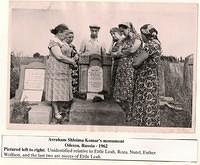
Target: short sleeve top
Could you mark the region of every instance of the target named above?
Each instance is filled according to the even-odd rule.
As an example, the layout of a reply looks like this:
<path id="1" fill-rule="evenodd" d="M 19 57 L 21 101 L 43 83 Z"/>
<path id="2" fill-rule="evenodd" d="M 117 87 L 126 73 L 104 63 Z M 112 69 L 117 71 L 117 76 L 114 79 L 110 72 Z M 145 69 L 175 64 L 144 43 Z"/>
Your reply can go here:
<path id="1" fill-rule="evenodd" d="M 56 38 L 52 39 L 51 39 L 48 46 L 48 47 L 51 52 L 51 48 L 55 46 L 59 46 L 63 55 L 67 57 L 71 57 L 71 53 L 73 49 L 66 43 L 61 41 Z"/>
<path id="2" fill-rule="evenodd" d="M 50 75 L 48 76 L 56 78 L 61 77 L 57 74 L 66 74 L 64 75 L 68 74 L 70 69 L 69 64 L 64 63 L 56 58 L 54 54 L 52 53 L 51 48 L 55 46 L 59 46 L 63 55 L 67 57 L 71 58 L 71 52 L 72 48 L 69 47 L 69 45 L 60 41 L 56 38 L 52 39 L 51 39 L 49 43 L 48 47 L 50 54 L 49 58 L 47 62 L 47 70 L 46 68 L 47 75 Z"/>

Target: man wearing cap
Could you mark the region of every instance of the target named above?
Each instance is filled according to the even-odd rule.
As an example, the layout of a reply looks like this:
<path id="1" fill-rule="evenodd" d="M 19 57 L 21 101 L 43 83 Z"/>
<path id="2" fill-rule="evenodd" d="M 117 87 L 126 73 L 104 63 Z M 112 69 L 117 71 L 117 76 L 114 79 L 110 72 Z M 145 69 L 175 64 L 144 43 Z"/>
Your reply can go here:
<path id="1" fill-rule="evenodd" d="M 100 27 L 96 25 L 91 25 L 89 26 L 90 30 L 90 39 L 87 41 L 83 41 L 80 48 L 80 55 L 84 55 L 87 56 L 92 54 L 105 55 L 106 55 L 106 51 L 105 47 L 103 43 L 99 42 L 98 38 L 98 34 L 100 29 Z"/>

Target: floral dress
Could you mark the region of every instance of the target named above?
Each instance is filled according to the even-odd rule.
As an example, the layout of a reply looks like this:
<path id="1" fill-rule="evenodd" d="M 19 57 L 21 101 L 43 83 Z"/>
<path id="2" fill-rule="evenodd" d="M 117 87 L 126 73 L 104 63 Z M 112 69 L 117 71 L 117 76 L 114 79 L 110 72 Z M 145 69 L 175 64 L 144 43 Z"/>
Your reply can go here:
<path id="1" fill-rule="evenodd" d="M 132 115 L 133 105 L 134 92 L 135 78 L 135 70 L 132 64 L 133 64 L 134 60 L 134 55 L 128 55 L 130 56 L 120 58 L 118 64 L 115 81 L 113 93 L 113 97 L 120 105 L 125 112 L 126 114 L 126 119 L 130 118 L 131 113 Z M 141 38 L 137 35 L 133 35 L 132 37 L 126 37 L 122 42 L 122 49 L 126 49 L 132 47 L 133 47 L 135 40 Z"/>
<path id="2" fill-rule="evenodd" d="M 74 45 L 70 44 L 71 49 L 72 47 L 71 58 L 72 58 L 75 60 L 76 64 L 76 65 L 72 67 L 72 74 L 71 72 L 72 80 L 72 88 L 73 96 L 76 97 L 78 96 L 79 86 L 79 68 L 78 61 L 80 60 L 76 59 L 73 58 L 78 55 L 77 51 Z"/>
<path id="3" fill-rule="evenodd" d="M 52 52 L 51 53 L 51 48 L 55 46 L 59 46 L 64 56 L 70 57 L 72 49 L 69 46 L 69 45 L 63 43 L 59 40 L 57 38 L 53 38 L 55 39 L 50 40 L 49 46 L 48 46 L 50 54 L 49 58 L 47 62 L 45 80 L 45 97 L 46 101 L 71 101 L 73 97 L 72 91 L 71 72 L 71 66 L 56 59 Z"/>
<path id="4" fill-rule="evenodd" d="M 133 108 L 134 110 L 132 115 L 133 119 L 133 120 L 137 126 L 160 126 L 160 120 L 159 99 L 159 85 L 158 68 L 160 63 L 160 59 L 161 49 L 160 43 L 158 40 L 154 39 L 145 44 L 143 48 L 146 52 L 148 52 L 149 56 L 143 63 L 140 67 L 136 69 L 135 75 L 136 77 L 135 82 L 134 103 Z"/>

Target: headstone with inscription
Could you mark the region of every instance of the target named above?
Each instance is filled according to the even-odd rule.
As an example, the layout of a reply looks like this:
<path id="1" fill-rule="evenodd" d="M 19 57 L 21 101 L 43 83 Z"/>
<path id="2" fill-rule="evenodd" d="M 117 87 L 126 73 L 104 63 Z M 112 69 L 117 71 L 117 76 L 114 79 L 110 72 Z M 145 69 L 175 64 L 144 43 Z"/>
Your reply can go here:
<path id="1" fill-rule="evenodd" d="M 22 65 L 20 69 L 20 78 L 19 87 L 16 92 L 16 101 L 22 102 L 23 101 L 27 102 L 31 104 L 31 109 L 29 112 L 29 123 L 32 124 L 49 124 L 52 116 L 52 111 L 51 106 L 46 103 L 43 102 L 43 96 L 45 80 L 45 65 L 41 63 L 37 62 L 33 62 L 28 65 Z"/>
<path id="2" fill-rule="evenodd" d="M 92 99 L 96 96 L 98 96 L 104 99 L 104 96 L 101 94 L 98 93 L 103 91 L 103 75 L 102 60 L 102 56 L 96 55 L 92 55 L 89 57 L 89 61 L 88 76 L 88 86 L 87 99 Z"/>
<path id="3" fill-rule="evenodd" d="M 87 94 L 87 100 L 74 100 L 70 110 L 69 121 L 70 124 L 93 125 L 124 125 L 125 119 L 125 114 L 118 104 L 113 101 L 109 99 L 106 99 L 102 93 L 106 92 L 109 96 L 111 93 L 111 66 L 112 62 L 110 56 L 102 56 L 93 54 L 89 56 L 81 56 L 79 62 L 79 77 L 79 92 Z M 99 96 L 105 100 L 102 102 L 95 102 L 91 101 L 95 96 Z"/>
<path id="4" fill-rule="evenodd" d="M 20 69 L 20 78 L 19 87 L 17 91 L 16 92 L 16 99 L 21 101 L 36 102 L 41 102 L 44 88 L 45 74 L 45 68 L 44 64 L 36 62 L 34 62 L 27 65 L 22 65 Z"/>
<path id="5" fill-rule="evenodd" d="M 79 89 L 80 93 L 84 93 L 87 94 L 87 99 L 90 100 L 97 96 L 101 97 L 103 100 L 104 96 L 100 93 L 103 91 L 109 94 L 110 94 L 111 78 L 111 63 L 112 65 L 111 57 L 107 56 L 102 56 L 94 54 L 93 55 L 87 56 L 81 56 L 79 60 L 79 68 L 80 72 L 79 85 L 80 83 Z"/>

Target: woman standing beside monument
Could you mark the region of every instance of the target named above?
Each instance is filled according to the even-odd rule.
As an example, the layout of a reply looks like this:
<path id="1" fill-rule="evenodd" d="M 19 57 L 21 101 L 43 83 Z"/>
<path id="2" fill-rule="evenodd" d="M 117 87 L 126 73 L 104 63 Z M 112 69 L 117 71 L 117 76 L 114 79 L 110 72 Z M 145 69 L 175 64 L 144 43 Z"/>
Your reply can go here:
<path id="1" fill-rule="evenodd" d="M 146 51 L 147 53 L 147 58 L 141 65 L 137 67 L 136 72 L 135 88 L 134 103 L 134 110 L 136 111 L 135 116 L 133 114 L 133 121 L 137 123 L 135 124 L 138 126 L 160 126 L 160 120 L 159 99 L 159 84 L 158 69 L 160 61 L 161 48 L 160 41 L 159 41 L 157 36 L 158 32 L 152 25 L 148 24 L 145 25 L 140 28 L 141 34 L 141 36 L 144 43 L 142 49 Z"/>
<path id="2" fill-rule="evenodd" d="M 129 120 L 132 114 L 133 108 L 134 87 L 135 83 L 135 76 L 133 64 L 134 60 L 134 57 L 135 53 L 140 46 L 141 45 L 141 41 L 139 36 L 136 32 L 136 31 L 130 22 L 125 23 L 119 24 L 119 28 L 120 28 L 125 37 L 122 41 L 121 45 L 118 51 L 118 56 L 120 57 L 116 74 L 116 76 L 113 94 L 114 99 L 119 103 L 126 114 L 126 120 Z"/>
<path id="3" fill-rule="evenodd" d="M 71 72 L 70 65 L 75 65 L 75 61 L 71 58 L 71 53 L 72 49 L 65 43 L 63 42 L 66 37 L 66 35 L 68 32 L 68 28 L 65 24 L 60 24 L 50 31 L 50 32 L 56 36 L 54 38 L 50 40 L 49 47 L 48 45 L 50 55 L 48 61 L 47 60 L 46 75 L 45 94 L 45 98 L 46 100 L 51 102 L 53 107 L 54 113 L 56 119 L 61 119 L 62 117 L 60 113 L 59 112 L 59 103 L 65 101 L 63 102 L 68 102 L 72 100 L 73 96 L 72 91 L 71 76 Z"/>
<path id="4" fill-rule="evenodd" d="M 71 72 L 72 80 L 72 89 L 73 95 L 74 97 L 78 97 L 79 91 L 79 65 L 78 67 L 79 56 L 75 46 L 72 43 L 74 38 L 74 34 L 73 31 L 69 30 L 68 29 L 67 37 L 66 35 L 65 41 L 72 49 L 71 54 L 71 58 L 74 59 L 74 60 L 76 63 L 77 64 L 72 67 L 72 74 Z"/>
<path id="5" fill-rule="evenodd" d="M 116 75 L 117 70 L 120 57 L 118 56 L 118 52 L 119 48 L 121 45 L 122 37 L 123 39 L 121 32 L 119 28 L 115 27 L 114 27 L 110 29 L 110 33 L 112 37 L 112 44 L 110 48 L 109 53 L 111 55 L 112 59 L 112 87 L 111 85 L 112 91 L 112 95 L 113 93 L 115 83 Z"/>

